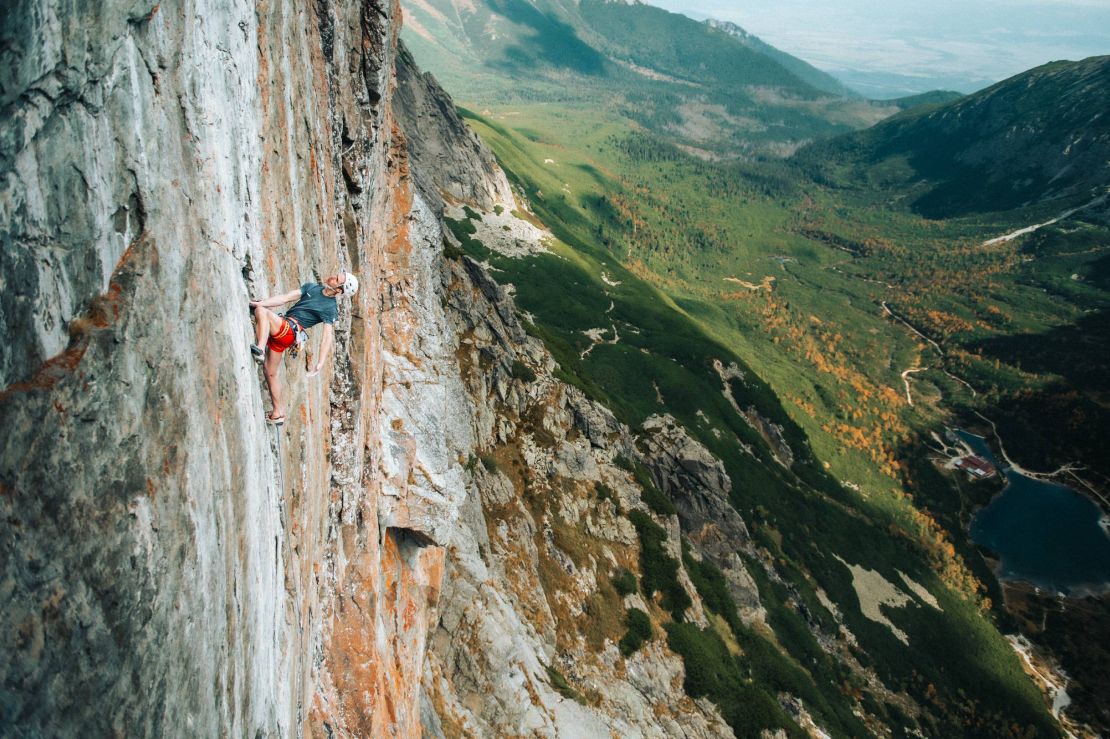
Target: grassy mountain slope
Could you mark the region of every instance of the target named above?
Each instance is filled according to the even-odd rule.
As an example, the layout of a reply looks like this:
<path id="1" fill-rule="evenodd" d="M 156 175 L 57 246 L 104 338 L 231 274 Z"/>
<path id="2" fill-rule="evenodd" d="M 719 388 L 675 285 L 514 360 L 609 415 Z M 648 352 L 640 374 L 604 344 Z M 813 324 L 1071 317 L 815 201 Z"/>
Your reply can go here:
<path id="1" fill-rule="evenodd" d="M 585 0 L 579 6 L 585 25 L 605 39 L 605 49 L 611 56 L 689 83 L 726 91 L 741 92 L 748 86 L 768 86 L 806 98 L 817 98 L 821 92 L 768 56 L 740 42 L 730 33 L 650 5 L 617 3 L 604 0 Z"/>
<path id="2" fill-rule="evenodd" d="M 894 99 L 888 102 L 896 105 L 903 110 L 907 110 L 925 105 L 940 105 L 951 102 L 963 97 L 963 94 L 954 91 L 940 90 L 935 90 L 927 92 Z"/>
<path id="3" fill-rule="evenodd" d="M 908 729 L 916 720 L 929 736 L 958 736 L 970 706 L 986 735 L 997 737 L 1003 712 L 1051 734 L 1050 724 L 1037 719 L 1039 701 L 1025 688 L 1009 650 L 980 614 L 983 595 L 968 564 L 978 558 L 973 547 L 948 541 L 928 516 L 922 516 L 911 499 L 869 473 L 868 453 L 829 445 L 807 432 L 812 422 L 798 415 L 794 400 L 782 405 L 754 373 L 748 358 L 760 364 L 759 375 L 772 366 L 760 352 L 774 352 L 778 342 L 747 334 L 705 298 L 646 269 L 650 241 L 644 238 L 661 227 L 643 220 L 647 208 L 629 216 L 639 233 L 620 223 L 631 174 L 653 170 L 661 156 L 629 158 L 635 146 L 617 144 L 608 138 L 620 129 L 615 122 L 538 108 L 500 119 L 470 117 L 560 239 L 554 254 L 509 261 L 469 241 L 466 250 L 496 267 L 498 279 L 515 284 L 518 303 L 533 315 L 536 329 L 553 348 L 567 378 L 604 400 L 635 428 L 649 413 L 671 413 L 725 463 L 730 477 L 738 481 L 734 504 L 751 524 L 761 546 L 786 567 L 788 589 L 779 592 L 768 582 L 765 599 L 777 609 L 800 590 L 810 613 L 823 614 L 818 589 L 842 608 L 868 665 L 875 666 L 885 685 L 911 696 L 911 705 L 927 705 L 924 715 L 908 720 L 896 700 L 886 703 L 873 694 L 864 701 L 869 713 L 888 725 Z M 891 632 L 859 616 L 850 578 L 836 557 L 898 578 L 896 569 L 926 579 L 945 604 L 940 615 L 926 608 L 899 612 L 896 623 L 910 635 L 910 649 L 889 637 Z M 745 381 L 730 383 L 739 406 L 755 405 L 759 413 L 783 425 L 798 458 L 787 474 L 771 457 L 767 444 L 725 403 L 712 360 L 736 364 Z M 809 627 L 777 610 L 776 633 L 787 655 L 804 665 L 819 657 Z M 825 694 L 825 680 L 860 676 L 834 658 L 810 687 L 832 706 L 840 705 L 845 695 Z M 781 398 L 785 382 L 805 394 L 811 371 L 793 364 L 792 353 L 771 385 Z M 837 460 L 836 469 L 855 468 L 853 489 L 840 488 L 827 474 L 826 453 Z M 768 196 L 753 188 L 731 203 L 746 198 L 758 209 L 766 209 L 781 192 Z M 594 345 L 585 332 L 606 324 L 619 342 Z M 865 309 L 844 318 L 883 328 L 882 318 Z M 753 245 L 748 255 L 775 265 L 776 250 Z M 671 150 L 676 162 L 704 174 L 706 166 Z M 831 399 L 845 389 L 835 378 L 822 383 Z M 959 654 L 974 655 L 959 666 L 948 660 Z M 804 283 L 786 299 L 808 295 Z M 961 691 L 970 698 L 964 707 L 956 697 Z M 820 274 L 817 264 L 799 274 Z M 545 122 L 551 123 L 541 136 L 534 135 Z M 788 272 L 779 281 L 793 283 Z"/>
<path id="4" fill-rule="evenodd" d="M 824 174 L 829 182 L 911 192 L 913 209 L 926 217 L 937 218 L 1012 209 L 1029 203 L 1076 194 L 1085 195 L 1110 179 L 1110 99 L 1110 57 L 1095 57 L 1079 62 L 1054 62 L 1016 76 L 974 94 L 933 109 L 909 111 L 855 135 L 814 145 L 799 157 Z"/>
<path id="5" fill-rule="evenodd" d="M 1075 458 L 1087 464 L 1086 478 L 1098 485 L 1105 455 L 1098 448 L 1108 428 L 1101 380 L 1108 364 L 1102 321 L 1110 295 L 1104 280 L 1110 235 L 1105 208 L 1097 205 L 1023 238 L 984 244 L 997 236 L 1059 216 L 1066 202 L 943 220 L 923 220 L 896 189 L 879 186 L 829 187 L 810 180 L 803 166 L 700 162 L 611 112 L 542 104 L 504 108 L 472 120 L 548 222 L 571 231 L 562 238 L 577 254 L 604 253 L 604 270 L 615 281 L 618 263 L 659 292 L 625 313 L 629 328 L 613 323 L 621 343 L 596 346 L 584 363 L 576 356 L 590 344 L 582 331 L 605 326 L 605 295 L 576 319 L 566 317 L 566 294 L 585 295 L 589 280 L 535 286 L 511 267 L 505 273 L 539 323 L 559 323 L 563 332 L 546 338 L 568 343 L 559 360 L 585 386 L 625 412 L 631 424 L 652 407 L 682 407 L 698 383 L 645 360 L 639 339 L 654 332 L 635 321 L 650 318 L 667 335 L 695 330 L 673 325 L 645 306 L 665 302 L 696 326 L 703 340 L 724 347 L 761 377 L 805 439 L 819 465 L 847 486 L 843 502 L 906 536 L 946 588 L 990 609 L 991 617 L 1012 629 L 1011 613 L 1000 606 L 1013 595 L 993 581 L 989 564 L 965 536 L 968 519 L 998 488 L 963 483 L 933 466 L 930 435 L 949 423 L 982 424 L 978 411 L 997 422 L 1008 449 L 1031 467 L 1048 470 Z M 766 485 L 760 467 L 728 467 L 731 473 L 751 482 L 736 504 L 750 520 L 772 521 L 773 538 L 811 537 L 825 553 L 846 543 L 781 507 L 794 493 Z M 1098 694 L 1099 667 L 1065 635 L 1072 629 L 1104 634 L 1110 624 L 1063 604 L 1052 607 L 1061 625 L 1045 643 L 1055 643 L 1080 697 Z M 713 416 L 705 399 L 675 415 L 692 429 Z M 782 556 L 813 576 L 819 565 L 791 544 Z M 1072 708 L 1089 719 L 1097 702 L 1086 701 Z M 614 360 L 626 341 L 638 351 Z M 907 321 L 937 345 L 912 333 L 900 319 Z M 934 647 L 950 654 L 943 637 Z M 730 454 L 707 442 L 724 459 Z"/>
<path id="6" fill-rule="evenodd" d="M 483 115 L 466 114 L 558 238 L 550 254 L 518 259 L 505 258 L 468 237 L 468 223 L 455 224 L 467 253 L 492 265 L 499 280 L 514 284 L 518 301 L 558 360 L 564 377 L 608 404 L 635 429 L 652 413 L 669 413 L 722 461 L 735 484 L 733 503 L 776 568 L 759 590 L 770 613 L 776 652 L 804 671 L 790 678 L 765 673 L 755 652 L 738 660 L 741 671 L 798 696 L 834 737 L 857 733 L 846 722 L 858 700 L 866 720 L 893 727 L 897 736 L 916 727 L 927 735 L 1002 735 L 1012 720 L 1044 737 L 1056 731 L 1010 650 L 981 609 L 991 607 L 978 581 L 990 578 L 972 546 L 950 538 L 901 486 L 903 460 L 880 453 L 884 445 L 892 451 L 911 429 L 894 424 L 906 409 L 889 389 L 916 348 L 865 302 L 853 309 L 844 300 L 855 293 L 854 281 L 833 271 L 844 257 L 803 236 L 769 236 L 794 220 L 780 205 L 803 194 L 772 175 L 739 183 L 737 165 L 713 165 L 691 159 L 672 147 L 627 134 L 627 122 L 583 110 L 558 110 L 539 105 Z M 940 604 L 885 611 L 909 643 L 863 615 L 859 591 L 843 561 L 879 573 L 897 583 L 901 572 L 924 584 Z M 739 379 L 727 384 L 738 404 L 781 426 L 795 461 L 783 467 L 770 444 L 729 404 L 713 360 L 736 367 Z M 675 627 L 674 643 L 693 672 L 726 670 L 708 665 L 715 649 L 686 644 L 688 627 Z M 859 642 L 843 653 L 824 641 L 840 617 Z M 894 357 L 891 366 L 872 368 L 875 379 L 853 371 L 853 357 L 866 354 Z M 865 685 L 870 669 L 889 693 Z M 750 634 L 739 624 L 734 638 L 750 644 Z M 846 444 L 859 429 L 865 435 L 861 446 Z M 646 179 L 668 187 L 647 192 Z M 825 406 L 809 415 L 802 409 L 816 402 Z M 772 727 L 739 723 L 745 732 Z M 590 337 L 593 329 L 602 329 L 602 344 Z M 853 418 L 853 406 L 863 409 L 865 418 Z M 891 428 L 875 428 L 886 416 Z"/>
<path id="7" fill-rule="evenodd" d="M 517 95 L 526 99 L 540 95 L 556 95 L 568 76 L 580 78 L 609 76 L 617 70 L 594 48 L 579 37 L 580 22 L 575 5 L 565 7 L 554 0 L 534 4 L 518 0 L 490 0 L 486 2 L 459 2 L 455 0 L 419 0 L 405 4 L 404 40 L 425 68 L 433 72 L 442 83 L 457 94 L 463 90 L 483 100 L 506 95 Z"/>

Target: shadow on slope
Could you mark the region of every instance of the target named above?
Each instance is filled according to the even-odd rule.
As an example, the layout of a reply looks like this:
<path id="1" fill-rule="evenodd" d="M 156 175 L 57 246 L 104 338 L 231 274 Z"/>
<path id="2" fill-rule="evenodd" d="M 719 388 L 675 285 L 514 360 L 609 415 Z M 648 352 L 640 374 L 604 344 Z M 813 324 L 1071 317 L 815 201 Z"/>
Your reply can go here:
<path id="1" fill-rule="evenodd" d="M 1105 450 L 1106 439 L 1110 438 L 1110 410 L 1106 402 L 1110 388 L 1110 312 L 1104 309 L 1085 315 L 1076 322 L 1040 333 L 1011 335 L 986 339 L 971 345 L 972 350 L 1027 371 L 1061 378 L 1033 390 L 1002 391 L 991 418 L 998 423 L 1009 452 L 1024 465 L 1035 470 L 1046 471 L 1066 460 L 1084 459 L 1104 485 L 1110 480 L 1110 459 Z M 1110 263 L 1110 259 L 1104 258 L 1102 264 Z"/>
<path id="2" fill-rule="evenodd" d="M 564 70 L 591 76 L 603 76 L 607 71 L 607 64 L 603 55 L 580 39 L 572 26 L 522 0 L 491 0 L 490 8 L 513 23 L 529 29 L 533 32 L 527 39 L 528 44 L 515 44 L 505 48 L 503 58 L 486 62 L 489 67 L 516 77 L 525 74 L 535 75 L 540 66 L 547 66 L 557 70 Z"/>

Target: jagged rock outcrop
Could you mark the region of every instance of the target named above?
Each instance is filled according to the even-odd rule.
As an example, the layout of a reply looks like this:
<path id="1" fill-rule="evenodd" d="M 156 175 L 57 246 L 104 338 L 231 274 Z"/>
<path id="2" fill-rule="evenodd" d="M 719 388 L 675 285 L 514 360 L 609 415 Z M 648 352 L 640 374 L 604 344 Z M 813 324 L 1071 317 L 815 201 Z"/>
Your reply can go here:
<path id="1" fill-rule="evenodd" d="M 554 363 L 539 341 L 523 331 L 507 293 L 472 259 L 444 260 L 444 289 L 472 416 L 478 456 L 470 460 L 470 483 L 460 522 L 447 544 L 446 577 L 426 662 L 426 731 L 433 736 L 729 736 L 732 732 L 709 702 L 691 700 L 683 690 L 683 661 L 666 647 L 661 634 L 627 658 L 618 649 L 626 605 L 655 610 L 637 594 L 620 597 L 608 582 L 622 568 L 639 570 L 637 533 L 623 512 L 647 509 L 632 476 L 614 462 L 617 455 L 634 455 L 633 436 L 609 411 L 553 377 Z M 687 616 L 705 626 L 698 596 L 685 576 L 681 579 L 694 602 Z M 679 559 L 677 521 L 670 520 L 669 555 Z"/>
<path id="2" fill-rule="evenodd" d="M 742 550 L 754 555 L 755 551 L 746 524 L 729 502 L 732 483 L 720 462 L 705 447 L 689 436 L 685 429 L 669 416 L 653 416 L 644 422 L 643 451 L 642 458 L 658 485 L 674 502 L 683 530 L 700 556 L 709 558 L 724 574 L 732 597 L 745 620 L 763 621 L 765 615 L 760 604 L 758 589 L 738 553 Z"/>
<path id="3" fill-rule="evenodd" d="M 470 203 L 485 210 L 492 210 L 495 205 L 512 206 L 513 196 L 507 178 L 476 133 L 464 124 L 450 98 L 430 73 L 420 71 L 409 53 L 402 44 L 397 65 L 397 87 L 394 107 L 405 130 L 413 132 L 408 142 L 416 179 L 422 192 L 435 204 L 442 197 Z"/>

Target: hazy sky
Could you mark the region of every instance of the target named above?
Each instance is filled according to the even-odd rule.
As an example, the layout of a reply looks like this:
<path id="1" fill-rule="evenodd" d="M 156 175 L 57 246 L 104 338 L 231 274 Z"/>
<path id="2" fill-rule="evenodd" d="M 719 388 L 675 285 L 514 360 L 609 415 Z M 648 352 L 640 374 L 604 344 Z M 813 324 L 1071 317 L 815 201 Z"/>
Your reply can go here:
<path id="1" fill-rule="evenodd" d="M 997 81 L 1047 61 L 1110 54 L 1110 0 L 816 0 L 646 0 L 652 4 L 699 19 L 710 17 L 734 22 L 773 45 L 830 72 L 856 71 L 877 74 L 891 73 L 911 77 Z"/>

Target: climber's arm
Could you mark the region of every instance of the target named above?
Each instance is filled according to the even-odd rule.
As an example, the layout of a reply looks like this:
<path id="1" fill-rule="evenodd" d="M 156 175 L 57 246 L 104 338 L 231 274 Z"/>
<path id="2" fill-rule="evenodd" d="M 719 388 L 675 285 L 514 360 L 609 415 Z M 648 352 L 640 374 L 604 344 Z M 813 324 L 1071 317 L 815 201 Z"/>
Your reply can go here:
<path id="1" fill-rule="evenodd" d="M 276 307 L 300 299 L 302 294 L 300 288 L 282 294 L 273 296 L 262 300 L 253 300 L 249 302 L 252 308 L 261 306 L 267 308 Z"/>
<path id="2" fill-rule="evenodd" d="M 334 342 L 334 329 L 332 324 L 324 324 L 322 342 L 318 360 L 309 374 L 310 377 L 319 373 L 323 367 Z"/>

